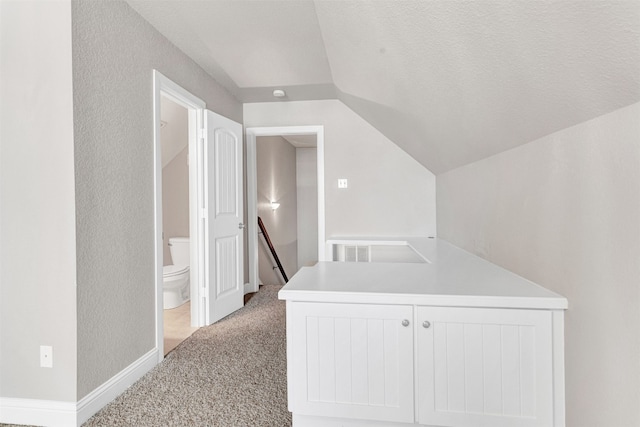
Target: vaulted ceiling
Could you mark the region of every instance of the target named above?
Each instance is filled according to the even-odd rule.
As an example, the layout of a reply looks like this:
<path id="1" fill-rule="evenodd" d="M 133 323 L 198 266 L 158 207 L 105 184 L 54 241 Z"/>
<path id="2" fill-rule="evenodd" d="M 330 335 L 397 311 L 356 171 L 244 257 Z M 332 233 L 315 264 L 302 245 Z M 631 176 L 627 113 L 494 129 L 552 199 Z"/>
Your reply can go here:
<path id="1" fill-rule="evenodd" d="M 317 0 L 249 0 L 173 1 L 128 0 L 129 4 L 173 43 L 193 59 L 242 102 L 276 101 L 271 94 L 274 88 L 286 89 L 288 101 L 338 98 L 435 174 L 476 161 L 636 102 L 640 101 L 640 2 L 635 0 L 579 1 L 554 0 L 500 1 L 354 0 L 335 1 Z"/>

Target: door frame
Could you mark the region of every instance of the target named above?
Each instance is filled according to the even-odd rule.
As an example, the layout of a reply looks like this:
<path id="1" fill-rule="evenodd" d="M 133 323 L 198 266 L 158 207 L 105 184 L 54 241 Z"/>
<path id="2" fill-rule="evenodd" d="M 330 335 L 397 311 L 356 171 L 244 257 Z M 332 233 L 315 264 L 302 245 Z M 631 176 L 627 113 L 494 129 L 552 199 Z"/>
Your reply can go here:
<path id="1" fill-rule="evenodd" d="M 324 126 L 281 126 L 279 127 L 252 127 L 245 130 L 246 137 L 247 157 L 246 173 L 247 179 L 247 220 L 248 242 L 247 247 L 248 257 L 249 283 L 245 284 L 245 294 L 251 292 L 257 292 L 259 288 L 258 265 L 258 252 L 257 197 L 257 156 L 256 143 L 257 137 L 266 136 L 311 135 L 316 135 L 317 143 L 317 175 L 318 197 L 318 261 L 325 261 L 326 252 L 325 247 L 325 209 L 324 178 Z"/>
<path id="2" fill-rule="evenodd" d="M 200 293 L 203 278 L 202 269 L 202 235 L 201 225 L 198 221 L 198 183 L 201 182 L 202 168 L 198 167 L 198 146 L 203 120 L 203 112 L 206 106 L 205 102 L 169 79 L 156 70 L 153 70 L 153 112 L 154 176 L 154 221 L 155 243 L 155 292 L 156 314 L 156 345 L 159 362 L 164 359 L 163 286 L 163 258 L 162 185 L 162 161 L 160 136 L 161 116 L 161 97 L 165 96 L 188 110 L 188 137 L 189 181 L 190 261 L 191 327 L 204 326 L 204 317 L 205 313 L 203 299 Z"/>

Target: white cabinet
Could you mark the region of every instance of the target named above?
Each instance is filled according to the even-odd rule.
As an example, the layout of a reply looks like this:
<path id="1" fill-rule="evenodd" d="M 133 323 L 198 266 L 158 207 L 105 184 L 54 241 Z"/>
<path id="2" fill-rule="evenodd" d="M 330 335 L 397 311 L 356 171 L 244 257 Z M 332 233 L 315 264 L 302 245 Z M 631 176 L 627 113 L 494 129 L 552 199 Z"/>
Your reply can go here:
<path id="1" fill-rule="evenodd" d="M 561 399 L 554 399 L 554 392 L 563 397 L 563 380 L 554 380 L 554 362 L 562 361 L 562 348 L 554 352 L 554 318 L 552 310 L 436 307 L 401 305 L 347 304 L 287 301 L 289 408 L 294 415 L 294 426 L 357 426 L 370 425 L 399 426 L 418 425 L 464 427 L 547 427 L 563 425 L 564 408 L 553 407 Z M 561 316 L 555 330 L 562 338 Z M 561 363 L 556 369 L 556 375 L 564 375 Z"/>
<path id="2" fill-rule="evenodd" d="M 552 312 L 543 310 L 487 309 L 479 308 L 417 307 L 417 369 L 418 387 L 417 391 L 418 423 L 442 426 L 539 427 L 553 425 L 553 403 Z"/>
<path id="3" fill-rule="evenodd" d="M 289 409 L 295 414 L 403 422 L 414 422 L 413 310 L 411 306 L 340 304 L 287 302 L 287 328 L 289 395 Z"/>

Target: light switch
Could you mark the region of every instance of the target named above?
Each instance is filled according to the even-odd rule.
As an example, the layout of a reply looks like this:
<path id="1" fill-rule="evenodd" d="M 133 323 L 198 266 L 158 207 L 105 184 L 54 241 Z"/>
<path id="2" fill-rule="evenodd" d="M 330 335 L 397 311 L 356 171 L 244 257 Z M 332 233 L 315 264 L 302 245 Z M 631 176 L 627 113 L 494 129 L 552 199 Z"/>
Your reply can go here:
<path id="1" fill-rule="evenodd" d="M 348 188 L 348 183 L 347 179 L 338 179 L 338 188 L 343 189 Z"/>

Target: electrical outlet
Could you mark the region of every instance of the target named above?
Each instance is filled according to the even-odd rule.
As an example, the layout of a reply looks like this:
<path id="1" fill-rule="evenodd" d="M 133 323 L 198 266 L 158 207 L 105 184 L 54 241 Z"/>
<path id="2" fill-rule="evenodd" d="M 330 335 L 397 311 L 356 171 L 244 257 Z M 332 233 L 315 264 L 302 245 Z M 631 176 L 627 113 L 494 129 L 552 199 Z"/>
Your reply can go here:
<path id="1" fill-rule="evenodd" d="M 343 189 L 349 188 L 348 187 L 348 180 L 346 179 L 338 179 L 338 188 Z"/>
<path id="2" fill-rule="evenodd" d="M 42 345 L 41 347 L 40 345 L 40 366 L 43 367 L 48 368 L 52 368 L 53 366 L 53 361 L 52 346 L 46 346 Z"/>

